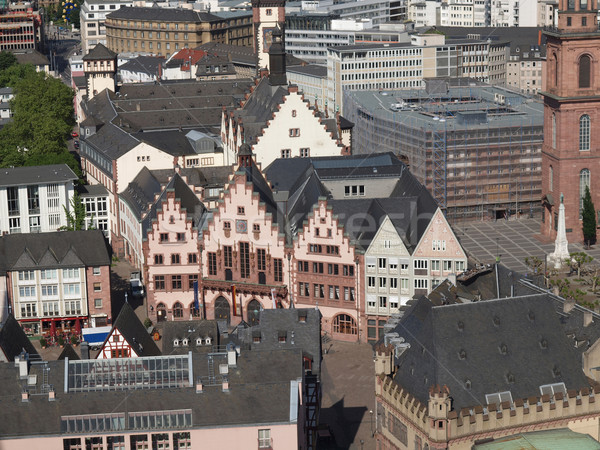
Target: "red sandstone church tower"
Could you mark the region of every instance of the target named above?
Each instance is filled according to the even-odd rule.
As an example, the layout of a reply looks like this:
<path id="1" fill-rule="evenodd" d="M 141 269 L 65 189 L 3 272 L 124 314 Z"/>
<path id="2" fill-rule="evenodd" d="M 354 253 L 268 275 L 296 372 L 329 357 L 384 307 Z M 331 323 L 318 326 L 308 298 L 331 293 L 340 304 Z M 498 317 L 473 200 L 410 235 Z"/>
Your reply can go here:
<path id="1" fill-rule="evenodd" d="M 561 193 L 564 194 L 567 238 L 571 242 L 583 242 L 582 223 L 580 216 L 585 186 L 589 186 L 595 206 L 600 210 L 600 34 L 597 21 L 598 0 L 559 0 L 558 21 L 557 27 L 544 32 L 547 37 L 547 57 L 544 98 L 544 142 L 542 152 L 542 234 L 552 238 L 556 237 L 557 219 Z"/>

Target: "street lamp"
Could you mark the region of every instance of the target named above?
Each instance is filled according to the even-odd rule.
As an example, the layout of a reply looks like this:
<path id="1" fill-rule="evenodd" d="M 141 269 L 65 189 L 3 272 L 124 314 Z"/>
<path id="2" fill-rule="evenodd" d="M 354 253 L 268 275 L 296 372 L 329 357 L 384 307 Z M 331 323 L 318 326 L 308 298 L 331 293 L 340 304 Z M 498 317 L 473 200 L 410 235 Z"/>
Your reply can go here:
<path id="1" fill-rule="evenodd" d="M 370 421 L 372 437 L 374 437 L 373 420 L 373 410 L 371 410 L 369 411 L 370 417 Z"/>

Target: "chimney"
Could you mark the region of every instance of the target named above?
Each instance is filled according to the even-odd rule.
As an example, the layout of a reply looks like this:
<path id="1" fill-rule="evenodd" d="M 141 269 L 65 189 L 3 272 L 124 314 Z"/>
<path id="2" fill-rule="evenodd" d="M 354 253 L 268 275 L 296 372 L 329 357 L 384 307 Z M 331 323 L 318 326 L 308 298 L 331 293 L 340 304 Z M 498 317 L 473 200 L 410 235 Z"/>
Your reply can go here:
<path id="1" fill-rule="evenodd" d="M 593 315 L 591 311 L 587 310 L 585 310 L 583 319 L 583 323 L 584 327 L 586 327 L 593 323 Z"/>
<path id="2" fill-rule="evenodd" d="M 54 390 L 55 389 L 51 389 L 48 393 L 48 399 L 51 403 L 52 402 L 56 400 L 56 394 Z"/>
<path id="3" fill-rule="evenodd" d="M 22 391 L 22 402 L 29 402 L 29 392 L 27 390 L 23 390 L 25 391 Z"/>
<path id="4" fill-rule="evenodd" d="M 237 365 L 237 353 L 235 347 L 235 346 L 231 344 L 227 346 L 227 362 L 229 367 L 236 367 Z"/>
<path id="5" fill-rule="evenodd" d="M 229 384 L 228 379 L 224 377 L 223 380 L 222 387 L 222 391 L 224 392 L 228 392 L 229 390 Z"/>
<path id="6" fill-rule="evenodd" d="M 574 308 L 576 303 L 574 299 L 570 298 L 566 298 L 564 301 L 563 308 L 563 312 L 566 313 L 570 313 L 570 311 Z"/>
<path id="7" fill-rule="evenodd" d="M 202 393 L 203 391 L 203 385 L 201 380 L 198 380 L 196 384 L 196 393 Z"/>

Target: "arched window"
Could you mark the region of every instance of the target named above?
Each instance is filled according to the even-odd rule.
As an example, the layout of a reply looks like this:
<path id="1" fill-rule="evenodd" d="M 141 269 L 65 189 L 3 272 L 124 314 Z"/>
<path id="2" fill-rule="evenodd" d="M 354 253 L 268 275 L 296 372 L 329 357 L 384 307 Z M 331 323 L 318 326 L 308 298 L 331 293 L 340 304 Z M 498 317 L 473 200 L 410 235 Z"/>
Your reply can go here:
<path id="1" fill-rule="evenodd" d="M 585 114 L 580 117 L 579 124 L 579 151 L 590 151 L 590 119 L 589 115 Z"/>
<path id="2" fill-rule="evenodd" d="M 180 302 L 176 302 L 173 307 L 173 314 L 174 318 L 183 318 L 183 306 Z"/>
<path id="3" fill-rule="evenodd" d="M 552 147 L 555 148 L 556 148 L 556 116 L 554 112 L 552 115 Z"/>
<path id="4" fill-rule="evenodd" d="M 579 191 L 580 195 L 580 218 L 582 218 L 583 202 L 584 194 L 585 196 L 586 187 L 590 188 L 590 170 L 586 168 L 580 171 L 580 187 Z"/>
<path id="5" fill-rule="evenodd" d="M 554 64 L 555 68 L 554 73 L 554 83 L 555 87 L 558 87 L 559 80 L 558 82 L 559 68 L 558 59 L 556 53 L 554 53 Z"/>
<path id="6" fill-rule="evenodd" d="M 191 316 L 194 317 L 199 317 L 200 315 L 200 310 L 195 308 L 195 304 L 193 301 L 189 306 Z"/>
<path id="7" fill-rule="evenodd" d="M 164 303 L 159 303 L 157 306 L 157 321 L 162 321 L 166 319 L 166 307 Z"/>
<path id="8" fill-rule="evenodd" d="M 549 168 L 549 191 L 552 192 L 553 190 L 553 168 L 551 165 Z"/>
<path id="9" fill-rule="evenodd" d="M 582 55 L 579 60 L 579 88 L 590 88 L 590 76 L 591 60 L 588 55 Z"/>
<path id="10" fill-rule="evenodd" d="M 335 333 L 357 335 L 357 330 L 356 323 L 353 318 L 349 315 L 344 314 L 340 314 L 334 318 L 333 323 L 333 332 Z"/>
<path id="11" fill-rule="evenodd" d="M 253 299 L 253 300 L 249 302 L 248 307 L 248 323 L 252 326 L 257 325 L 259 324 L 259 320 L 260 312 L 262 308 L 259 302 L 258 301 Z"/>

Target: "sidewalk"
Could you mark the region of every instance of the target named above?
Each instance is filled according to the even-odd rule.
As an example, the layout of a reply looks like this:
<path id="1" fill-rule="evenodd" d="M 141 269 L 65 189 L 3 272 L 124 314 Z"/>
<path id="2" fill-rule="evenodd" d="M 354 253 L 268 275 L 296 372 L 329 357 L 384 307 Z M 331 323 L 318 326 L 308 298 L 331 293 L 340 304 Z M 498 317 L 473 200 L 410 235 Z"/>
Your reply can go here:
<path id="1" fill-rule="evenodd" d="M 374 374 L 373 351 L 371 345 L 354 343 L 338 342 L 331 342 L 324 345 L 321 375 L 322 383 L 322 402 L 320 418 L 320 424 L 325 424 L 330 427 L 334 435 L 337 447 L 321 447 L 327 450 L 336 448 L 341 449 L 373 450 L 377 447 L 371 431 L 375 428 L 374 415 L 369 412 L 374 410 L 375 400 L 374 388 L 375 378 Z"/>

